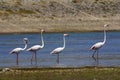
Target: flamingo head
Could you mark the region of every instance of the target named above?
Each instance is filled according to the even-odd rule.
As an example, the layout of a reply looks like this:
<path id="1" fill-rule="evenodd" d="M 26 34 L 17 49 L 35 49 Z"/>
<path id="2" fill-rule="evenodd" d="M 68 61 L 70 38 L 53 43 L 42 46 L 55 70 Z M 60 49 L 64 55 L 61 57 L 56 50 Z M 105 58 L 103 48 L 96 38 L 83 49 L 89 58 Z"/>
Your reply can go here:
<path id="1" fill-rule="evenodd" d="M 25 38 L 23 39 L 26 45 L 28 42 L 28 38 Z"/>
<path id="2" fill-rule="evenodd" d="M 69 34 L 64 34 L 64 36 L 69 36 Z"/>
<path id="3" fill-rule="evenodd" d="M 44 29 L 41 29 L 41 32 L 45 32 Z"/>
<path id="4" fill-rule="evenodd" d="M 110 24 L 105 24 L 104 27 L 108 27 L 109 25 Z"/>

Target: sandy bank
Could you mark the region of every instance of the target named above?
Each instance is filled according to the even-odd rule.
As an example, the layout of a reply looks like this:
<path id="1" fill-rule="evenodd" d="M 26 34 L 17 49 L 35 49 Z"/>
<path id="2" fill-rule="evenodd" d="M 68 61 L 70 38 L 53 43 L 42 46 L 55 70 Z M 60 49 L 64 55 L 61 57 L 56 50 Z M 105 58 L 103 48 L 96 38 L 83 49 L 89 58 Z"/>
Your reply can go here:
<path id="1" fill-rule="evenodd" d="M 65 17 L 61 18 L 57 17 L 51 18 L 47 18 L 39 17 L 41 18 L 31 17 L 26 17 L 16 16 L 12 16 L 6 19 L 0 19 L 0 33 L 39 33 L 41 29 L 45 29 L 46 32 L 78 32 L 95 31 L 102 31 L 104 29 L 103 26 L 105 24 L 110 24 L 110 25 L 107 29 L 107 30 L 114 31 L 120 31 L 120 19 L 116 18 L 95 18 L 97 19 L 91 18 L 82 18 L 78 16 L 76 17 Z"/>

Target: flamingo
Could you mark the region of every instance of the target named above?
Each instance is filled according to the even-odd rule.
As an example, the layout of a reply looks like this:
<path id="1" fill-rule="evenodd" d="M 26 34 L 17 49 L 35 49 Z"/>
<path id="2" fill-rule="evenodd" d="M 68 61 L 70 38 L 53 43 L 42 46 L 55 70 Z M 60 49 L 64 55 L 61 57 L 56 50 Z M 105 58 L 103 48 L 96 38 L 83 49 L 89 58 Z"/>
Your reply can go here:
<path id="1" fill-rule="evenodd" d="M 41 37 L 42 45 L 35 45 L 28 49 L 26 50 L 32 52 L 33 54 L 32 53 L 31 63 L 31 65 L 34 57 L 35 59 L 36 65 L 37 63 L 37 59 L 36 52 L 44 47 L 44 42 L 42 34 L 44 31 L 42 28 L 41 33 Z"/>
<path id="2" fill-rule="evenodd" d="M 92 54 L 93 59 L 97 60 L 98 59 L 98 52 L 101 47 L 106 43 L 106 34 L 105 27 L 109 26 L 110 25 L 106 24 L 104 26 L 104 40 L 102 42 L 98 42 L 93 45 L 90 49 L 90 50 L 94 50 L 93 55 Z M 97 59 L 95 57 L 95 53 L 97 53 Z"/>
<path id="3" fill-rule="evenodd" d="M 11 51 L 10 50 L 10 54 L 16 54 L 16 65 L 18 65 L 18 57 L 19 53 L 20 53 L 26 49 L 27 48 L 28 38 L 24 38 L 23 41 L 24 41 L 25 47 L 23 48 L 16 48 Z"/>
<path id="4" fill-rule="evenodd" d="M 60 53 L 64 50 L 65 46 L 65 37 L 69 35 L 68 34 L 64 34 L 63 37 L 63 42 L 64 40 L 63 47 L 59 47 L 53 50 L 50 54 L 57 54 L 57 58 L 56 61 L 58 65 L 59 63 L 59 53 Z"/>

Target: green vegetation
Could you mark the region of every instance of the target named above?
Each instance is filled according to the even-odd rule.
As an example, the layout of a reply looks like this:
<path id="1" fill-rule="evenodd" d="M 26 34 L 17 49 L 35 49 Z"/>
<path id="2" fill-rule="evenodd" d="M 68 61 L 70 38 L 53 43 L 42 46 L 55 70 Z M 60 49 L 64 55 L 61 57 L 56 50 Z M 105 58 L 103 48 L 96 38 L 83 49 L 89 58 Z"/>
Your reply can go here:
<path id="1" fill-rule="evenodd" d="M 107 68 L 91 67 L 85 67 L 83 68 L 29 68 L 17 69 L 13 69 L 13 71 L 3 72 L 5 73 L 0 73 L 0 80 L 120 80 L 120 68 Z"/>

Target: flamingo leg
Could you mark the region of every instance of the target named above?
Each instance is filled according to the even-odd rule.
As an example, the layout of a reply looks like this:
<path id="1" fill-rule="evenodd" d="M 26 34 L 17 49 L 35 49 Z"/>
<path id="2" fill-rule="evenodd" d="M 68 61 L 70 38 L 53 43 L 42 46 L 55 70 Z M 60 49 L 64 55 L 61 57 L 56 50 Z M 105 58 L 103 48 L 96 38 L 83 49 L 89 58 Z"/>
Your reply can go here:
<path id="1" fill-rule="evenodd" d="M 59 52 L 57 55 L 57 59 L 56 60 L 57 64 L 59 64 Z"/>
<path id="2" fill-rule="evenodd" d="M 96 62 L 97 60 L 97 66 L 99 63 L 99 53 L 98 55 L 99 51 L 97 49 L 97 57 Z"/>
<path id="3" fill-rule="evenodd" d="M 98 53 L 99 51 L 97 49 L 97 61 L 98 59 Z"/>
<path id="4" fill-rule="evenodd" d="M 37 66 L 37 59 L 36 50 L 35 52 L 35 60 Z"/>
<path id="5" fill-rule="evenodd" d="M 16 53 L 16 65 L 18 65 L 18 53 Z"/>
<path id="6" fill-rule="evenodd" d="M 31 64 L 32 65 L 34 54 L 35 53 L 32 53 Z"/>
<path id="7" fill-rule="evenodd" d="M 92 58 L 96 61 L 95 55 L 96 51 L 96 49 L 93 53 Z"/>

